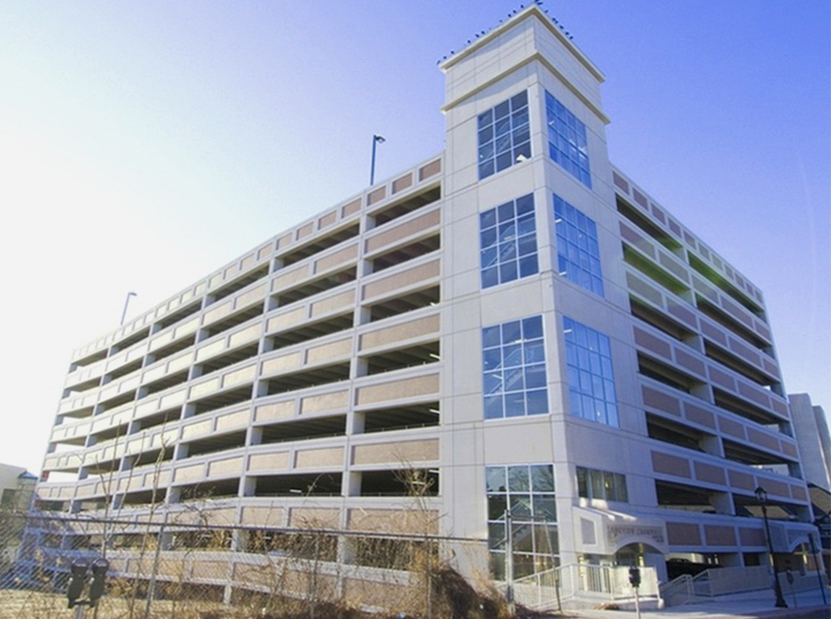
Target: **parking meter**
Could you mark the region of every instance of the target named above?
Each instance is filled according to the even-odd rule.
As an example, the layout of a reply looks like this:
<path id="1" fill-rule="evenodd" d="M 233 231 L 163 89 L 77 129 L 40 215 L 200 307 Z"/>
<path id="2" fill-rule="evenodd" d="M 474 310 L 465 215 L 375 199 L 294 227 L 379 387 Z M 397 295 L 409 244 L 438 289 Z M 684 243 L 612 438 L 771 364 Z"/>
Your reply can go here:
<path id="1" fill-rule="evenodd" d="M 103 558 L 99 558 L 92 562 L 92 580 L 89 591 L 89 604 L 91 607 L 96 605 L 96 603 L 104 593 L 106 575 L 109 567 L 109 561 Z"/>
<path id="2" fill-rule="evenodd" d="M 639 568 L 635 566 L 629 567 L 629 581 L 633 588 L 638 588 L 641 582 L 641 577 Z"/>
<path id="3" fill-rule="evenodd" d="M 78 559 L 71 564 L 71 573 L 67 591 L 67 596 L 69 604 L 68 608 L 72 608 L 77 604 L 79 599 L 83 593 L 86 583 L 89 564 L 85 559 Z"/>

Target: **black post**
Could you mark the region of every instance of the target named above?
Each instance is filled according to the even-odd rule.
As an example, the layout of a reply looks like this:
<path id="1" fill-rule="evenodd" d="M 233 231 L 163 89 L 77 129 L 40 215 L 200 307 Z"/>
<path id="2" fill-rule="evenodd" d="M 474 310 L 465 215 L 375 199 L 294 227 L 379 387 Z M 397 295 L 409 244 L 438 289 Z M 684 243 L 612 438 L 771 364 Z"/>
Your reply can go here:
<path id="1" fill-rule="evenodd" d="M 385 141 L 385 137 L 375 134 L 373 135 L 372 148 L 371 168 L 370 179 L 370 186 L 374 184 L 375 169 L 376 151 L 376 145 Z"/>
<path id="2" fill-rule="evenodd" d="M 824 563 L 819 555 L 818 557 L 813 535 L 809 535 L 809 539 L 812 553 L 814 557 L 815 565 L 820 589 L 824 605 L 828 603 L 826 599 L 825 588 L 822 577 L 822 573 L 824 570 Z"/>
<path id="3" fill-rule="evenodd" d="M 760 502 L 764 521 L 767 541 L 770 557 L 773 564 L 774 583 L 775 597 L 776 595 L 775 607 L 780 608 L 787 608 L 788 606 L 783 596 L 780 581 L 779 583 L 778 573 L 772 543 L 766 507 L 767 493 L 761 486 L 756 489 L 755 493 Z"/>

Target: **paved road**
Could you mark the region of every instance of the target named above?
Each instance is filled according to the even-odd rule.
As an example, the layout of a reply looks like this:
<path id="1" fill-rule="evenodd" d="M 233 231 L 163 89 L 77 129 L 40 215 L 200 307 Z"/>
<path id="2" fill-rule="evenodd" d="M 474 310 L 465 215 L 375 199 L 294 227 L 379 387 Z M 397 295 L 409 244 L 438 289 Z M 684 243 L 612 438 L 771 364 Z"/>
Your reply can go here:
<path id="1" fill-rule="evenodd" d="M 641 612 L 642 619 L 831 619 L 831 607 L 828 602 L 831 598 L 831 591 L 826 590 L 824 600 L 820 591 L 816 590 L 798 594 L 795 601 L 791 594 L 786 597 L 789 608 L 775 608 L 773 593 L 764 591 L 716 598 L 710 602 Z M 579 619 L 636 619 L 636 614 L 633 610 L 619 611 L 582 610 L 569 612 L 555 617 L 569 616 Z"/>

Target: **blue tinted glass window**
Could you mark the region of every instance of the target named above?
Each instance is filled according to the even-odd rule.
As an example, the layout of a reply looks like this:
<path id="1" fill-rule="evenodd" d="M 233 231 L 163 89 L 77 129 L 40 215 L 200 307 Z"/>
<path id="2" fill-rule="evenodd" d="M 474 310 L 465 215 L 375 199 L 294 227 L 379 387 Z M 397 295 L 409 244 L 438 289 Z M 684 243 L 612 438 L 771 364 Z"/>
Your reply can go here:
<path id="1" fill-rule="evenodd" d="M 588 187 L 591 188 L 591 180 L 587 142 L 586 126 L 579 119 L 551 94 L 546 91 L 546 119 L 548 126 L 549 154 L 552 159 Z"/>
<path id="2" fill-rule="evenodd" d="M 554 201 L 555 226 L 557 239 L 558 271 L 560 275 L 602 297 L 604 293 L 596 226 L 595 222 L 555 194 Z"/>
<path id="3" fill-rule="evenodd" d="M 480 115 L 477 120 L 479 179 L 483 179 L 531 156 L 529 118 L 527 91 L 523 91 Z"/>
<path id="4" fill-rule="evenodd" d="M 482 329 L 483 367 L 484 415 L 487 419 L 543 414 L 548 413 L 544 341 L 541 315 L 526 318 Z"/>
<path id="5" fill-rule="evenodd" d="M 480 264 L 482 289 L 538 273 L 538 262 L 533 195 L 529 194 L 516 200 L 491 209 L 480 214 Z"/>
<path id="6" fill-rule="evenodd" d="M 564 317 L 564 333 L 571 412 L 574 416 L 615 427 L 619 426 L 615 387 L 609 337 L 567 317 Z"/>

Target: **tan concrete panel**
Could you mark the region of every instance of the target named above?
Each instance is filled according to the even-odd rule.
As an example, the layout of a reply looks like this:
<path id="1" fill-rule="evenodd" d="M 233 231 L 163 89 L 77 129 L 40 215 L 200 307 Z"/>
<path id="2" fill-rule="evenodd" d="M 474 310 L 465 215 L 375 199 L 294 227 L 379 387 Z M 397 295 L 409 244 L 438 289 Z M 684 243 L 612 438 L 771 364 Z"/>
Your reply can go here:
<path id="1" fill-rule="evenodd" d="M 292 233 L 288 233 L 277 239 L 277 249 L 283 249 L 287 246 L 292 242 Z"/>
<path id="2" fill-rule="evenodd" d="M 290 509 L 289 518 L 289 527 L 333 529 L 340 528 L 340 509 L 295 507 Z"/>
<path id="3" fill-rule="evenodd" d="M 419 181 L 422 181 L 437 174 L 441 171 L 441 160 L 439 159 L 422 166 L 419 170 Z"/>
<path id="4" fill-rule="evenodd" d="M 318 229 L 322 229 L 331 225 L 336 221 L 337 217 L 337 213 L 333 211 L 324 215 L 318 219 Z"/>
<path id="5" fill-rule="evenodd" d="M 226 388 L 244 383 L 253 381 L 256 375 L 256 364 L 251 365 L 234 371 L 224 376 L 222 380 L 222 384 L 223 388 Z"/>
<path id="6" fill-rule="evenodd" d="M 349 203 L 342 207 L 341 216 L 345 218 L 358 212 L 361 208 L 361 199 L 359 198 Z"/>
<path id="7" fill-rule="evenodd" d="M 688 283 L 690 282 L 690 276 L 686 268 L 676 262 L 676 260 L 669 255 L 661 252 L 659 255 L 659 261 L 662 266 L 683 282 Z"/>
<path id="8" fill-rule="evenodd" d="M 217 418 L 216 423 L 216 429 L 219 431 L 229 428 L 248 425 L 249 416 L 249 410 L 245 410 L 233 413 L 225 414 Z"/>
<path id="9" fill-rule="evenodd" d="M 151 401 L 141 404 L 136 407 L 136 411 L 135 415 L 137 419 L 138 418 L 146 415 L 151 414 L 157 410 L 159 405 L 159 400 L 151 400 Z"/>
<path id="10" fill-rule="evenodd" d="M 296 450 L 294 468 L 309 468 L 332 467 L 336 466 L 342 467 L 344 463 L 344 447 L 334 447 L 330 448 Z"/>
<path id="11" fill-rule="evenodd" d="M 734 488 L 739 488 L 743 490 L 753 490 L 757 487 L 753 482 L 753 475 L 749 475 L 748 473 L 743 473 L 739 471 L 728 471 L 727 473 L 730 478 L 730 485 Z"/>
<path id="12" fill-rule="evenodd" d="M 638 233 L 631 227 L 623 222 L 620 222 L 619 225 L 621 237 L 630 245 L 638 249 L 649 256 L 654 262 L 655 258 L 655 251 L 654 244 Z"/>
<path id="13" fill-rule="evenodd" d="M 201 362 L 209 358 L 216 356 L 225 350 L 225 340 L 223 338 L 199 348 L 196 352 L 196 362 Z"/>
<path id="14" fill-rule="evenodd" d="M 238 264 L 229 265 L 225 270 L 223 274 L 225 280 L 227 280 L 237 273 L 239 272 L 240 268 Z"/>
<path id="15" fill-rule="evenodd" d="M 744 426 L 739 423 L 724 417 L 719 417 L 717 422 L 722 433 L 743 439 L 745 439 Z"/>
<path id="16" fill-rule="evenodd" d="M 168 364 L 168 372 L 171 373 L 187 368 L 194 362 L 194 353 L 190 352 L 172 360 Z"/>
<path id="17" fill-rule="evenodd" d="M 742 546 L 766 546 L 766 541 L 763 529 L 761 528 L 739 528 L 739 536 Z"/>
<path id="18" fill-rule="evenodd" d="M 712 465 L 700 462 L 694 462 L 695 477 L 700 481 L 721 485 L 726 485 L 725 472 L 722 467 Z"/>
<path id="19" fill-rule="evenodd" d="M 219 378 L 212 379 L 190 388 L 189 398 L 194 399 L 214 392 L 219 389 Z"/>
<path id="20" fill-rule="evenodd" d="M 350 336 L 346 339 L 328 343 L 324 345 L 309 348 L 306 353 L 306 363 L 310 365 L 324 362 L 350 355 L 352 351 L 352 337 Z"/>
<path id="21" fill-rule="evenodd" d="M 738 391 L 741 396 L 765 408 L 770 408 L 770 398 L 767 392 L 762 387 L 758 387 L 754 385 L 750 385 L 740 381 L 738 383 Z"/>
<path id="22" fill-rule="evenodd" d="M 223 477 L 232 477 L 241 475 L 243 463 L 243 456 L 210 462 L 208 465 L 208 475 L 210 478 Z"/>
<path id="23" fill-rule="evenodd" d="M 425 439 L 427 440 L 393 442 L 363 445 L 357 445 L 352 448 L 352 463 L 356 465 L 362 465 L 384 463 L 390 463 L 405 466 L 409 463 L 439 460 L 439 439 Z"/>
<path id="24" fill-rule="evenodd" d="M 358 246 L 356 242 L 355 244 L 323 257 L 314 262 L 314 273 L 318 274 L 340 266 L 344 266 L 356 260 L 358 253 Z"/>
<path id="25" fill-rule="evenodd" d="M 413 177 L 412 172 L 393 181 L 392 186 L 392 193 L 394 194 L 399 192 L 413 185 Z"/>
<path id="26" fill-rule="evenodd" d="M 410 534 L 438 534 L 439 528 L 440 512 L 433 510 L 421 510 L 415 507 L 411 509 L 350 509 L 348 515 L 348 523 L 346 527 L 350 530 L 359 531 Z"/>
<path id="27" fill-rule="evenodd" d="M 613 171 L 613 181 L 614 185 L 624 193 L 628 195 L 630 190 L 628 182 L 616 172 Z"/>
<path id="28" fill-rule="evenodd" d="M 160 399 L 161 408 L 168 408 L 180 405 L 186 400 L 186 389 L 183 388 L 179 390 L 168 394 Z"/>
<path id="29" fill-rule="evenodd" d="M 694 289 L 706 297 L 711 301 L 717 304 L 718 302 L 718 295 L 714 288 L 704 282 L 697 276 L 693 276 L 692 281 Z"/>
<path id="30" fill-rule="evenodd" d="M 751 328 L 753 328 L 754 324 L 749 312 L 730 299 L 723 295 L 720 295 L 721 305 L 724 310 L 725 310 L 737 320 L 742 323 Z"/>
<path id="31" fill-rule="evenodd" d="M 337 309 L 354 306 L 355 300 L 355 290 L 353 289 L 319 301 L 311 303 L 311 316 L 314 317 L 331 312 Z"/>
<path id="32" fill-rule="evenodd" d="M 775 495 L 786 498 L 790 498 L 789 484 L 769 479 L 757 478 L 757 484 L 764 487 L 768 494 Z"/>
<path id="33" fill-rule="evenodd" d="M 681 414 L 679 399 L 659 391 L 646 386 L 642 386 L 642 393 L 644 405 L 669 413 L 676 416 L 680 416 Z"/>
<path id="34" fill-rule="evenodd" d="M 161 334 L 152 340 L 149 345 L 149 351 L 155 351 L 169 343 L 173 340 L 174 335 L 172 331 Z"/>
<path id="35" fill-rule="evenodd" d="M 666 522 L 668 542 L 670 545 L 687 546 L 701 545 L 701 533 L 698 524 L 684 523 L 678 523 Z"/>
<path id="36" fill-rule="evenodd" d="M 263 283 L 244 293 L 235 299 L 234 306 L 236 310 L 258 302 L 262 300 L 265 296 L 267 288 L 267 283 Z"/>
<path id="37" fill-rule="evenodd" d="M 243 258 L 240 264 L 240 269 L 245 270 L 254 264 L 257 260 L 257 259 L 254 253 L 253 253 Z"/>
<path id="38" fill-rule="evenodd" d="M 305 280 L 309 275 L 309 264 L 305 264 L 288 271 L 282 273 L 273 279 L 271 285 L 271 291 L 276 292 L 289 287 Z"/>
<path id="39" fill-rule="evenodd" d="M 306 414 L 337 409 L 346 408 L 349 402 L 349 390 L 345 390 L 335 392 L 305 397 L 301 399 L 300 410 L 300 414 Z"/>
<path id="40" fill-rule="evenodd" d="M 371 192 L 367 196 L 367 204 L 368 206 L 376 203 L 382 200 L 386 197 L 386 188 L 387 187 L 383 186 Z"/>
<path id="41" fill-rule="evenodd" d="M 667 300 L 667 312 L 693 329 L 697 329 L 698 325 L 695 314 L 688 307 L 675 302 L 669 298 Z"/>
<path id="42" fill-rule="evenodd" d="M 783 440 L 780 441 L 781 447 L 781 451 L 787 455 L 796 458 L 798 454 L 796 445 L 792 443 Z"/>
<path id="43" fill-rule="evenodd" d="M 356 403 L 360 405 L 432 394 L 439 394 L 439 374 L 430 374 L 432 375 L 421 376 L 356 388 Z"/>
<path id="44" fill-rule="evenodd" d="M 227 316 L 232 312 L 232 300 L 228 300 L 204 313 L 203 320 L 203 325 L 207 325 Z"/>
<path id="45" fill-rule="evenodd" d="M 182 429 L 182 440 L 190 440 L 196 437 L 203 436 L 211 433 L 213 428 L 213 420 L 210 419 L 185 426 Z"/>
<path id="46" fill-rule="evenodd" d="M 690 463 L 688 459 L 664 453 L 654 451 L 651 453 L 653 470 L 654 472 L 667 474 L 687 478 L 691 478 L 690 467 Z"/>
<path id="47" fill-rule="evenodd" d="M 704 319 L 701 319 L 701 330 L 704 336 L 724 346 L 727 346 L 727 337 L 721 328 L 711 323 Z"/>
<path id="48" fill-rule="evenodd" d="M 196 480 L 204 478 L 203 472 L 204 468 L 204 464 L 197 464 L 184 467 L 177 468 L 174 473 L 174 481 L 176 482 Z"/>
<path id="49" fill-rule="evenodd" d="M 263 362 L 261 368 L 261 375 L 265 376 L 280 373 L 302 366 L 302 351 L 292 353 L 274 358 Z"/>
<path id="50" fill-rule="evenodd" d="M 272 253 L 273 249 L 273 242 L 263 246 L 258 250 L 257 255 L 257 260 L 263 260 Z"/>
<path id="51" fill-rule="evenodd" d="M 710 365 L 709 370 L 710 379 L 715 383 L 731 391 L 735 391 L 736 388 L 734 379 L 728 374 L 711 366 Z"/>
<path id="52" fill-rule="evenodd" d="M 646 283 L 639 278 L 627 272 L 626 277 L 628 289 L 651 301 L 656 306 L 661 307 L 663 303 L 663 298 L 661 293 L 654 287 Z"/>
<path id="53" fill-rule="evenodd" d="M 266 328 L 267 332 L 271 332 L 275 331 L 284 330 L 302 322 L 306 319 L 306 307 L 301 306 L 293 310 L 273 317 L 268 319 Z"/>
<path id="54" fill-rule="evenodd" d="M 715 429 L 716 425 L 714 414 L 702 408 L 685 401 L 684 406 L 685 417 L 690 421 L 710 428 Z"/>
<path id="55" fill-rule="evenodd" d="M 694 374 L 702 377 L 706 376 L 706 367 L 704 362 L 693 355 L 680 348 L 675 348 L 675 356 L 677 364 Z"/>
<path id="56" fill-rule="evenodd" d="M 256 422 L 260 422 L 287 418 L 293 416 L 295 412 L 295 404 L 294 400 L 289 400 L 275 403 L 261 405 L 256 407 L 254 417 Z"/>
<path id="57" fill-rule="evenodd" d="M 440 330 L 440 318 L 438 313 L 415 320 L 366 333 L 360 336 L 359 343 L 360 350 L 391 344 L 426 335 L 436 333 Z"/>
<path id="58" fill-rule="evenodd" d="M 229 339 L 229 349 L 258 339 L 262 330 L 262 323 L 258 323 L 231 335 Z"/>
<path id="59" fill-rule="evenodd" d="M 633 330 L 636 344 L 667 359 L 671 360 L 671 348 L 669 344 L 658 337 L 635 326 Z"/>
<path id="60" fill-rule="evenodd" d="M 735 530 L 733 526 L 709 525 L 704 524 L 704 529 L 705 537 L 707 545 L 720 546 L 733 546 L 737 543 Z"/>
<path id="61" fill-rule="evenodd" d="M 785 417 L 789 417 L 789 410 L 788 405 L 781 397 L 771 393 L 770 396 L 770 404 L 773 409 L 781 415 Z"/>
<path id="62" fill-rule="evenodd" d="M 770 450 L 779 451 L 779 442 L 776 437 L 759 431 L 751 427 L 747 427 L 747 432 L 748 438 L 751 442 L 764 447 Z"/>
<path id="63" fill-rule="evenodd" d="M 241 523 L 247 525 L 278 526 L 282 526 L 284 509 L 280 507 L 243 506 L 241 516 Z"/>
<path id="64" fill-rule="evenodd" d="M 248 471 L 284 470 L 289 468 L 289 451 L 276 453 L 256 454 L 249 456 Z"/>
<path id="65" fill-rule="evenodd" d="M 363 286 L 363 297 L 365 300 L 379 295 L 384 294 L 428 280 L 437 277 L 440 273 L 440 260 L 435 260 L 377 280 Z"/>
<path id="66" fill-rule="evenodd" d="M 756 366 L 761 366 L 761 357 L 759 353 L 751 348 L 749 345 L 746 345 L 735 338 L 730 338 L 729 347 L 735 354 Z"/>
<path id="67" fill-rule="evenodd" d="M 430 228 L 439 224 L 441 220 L 441 211 L 437 209 L 391 228 L 370 238 L 366 242 L 365 247 L 367 252 L 371 252 L 392 243 Z"/>
<path id="68" fill-rule="evenodd" d="M 296 238 L 299 240 L 308 236 L 313 232 L 314 228 L 314 222 L 310 222 L 301 227 L 297 229 Z"/>

